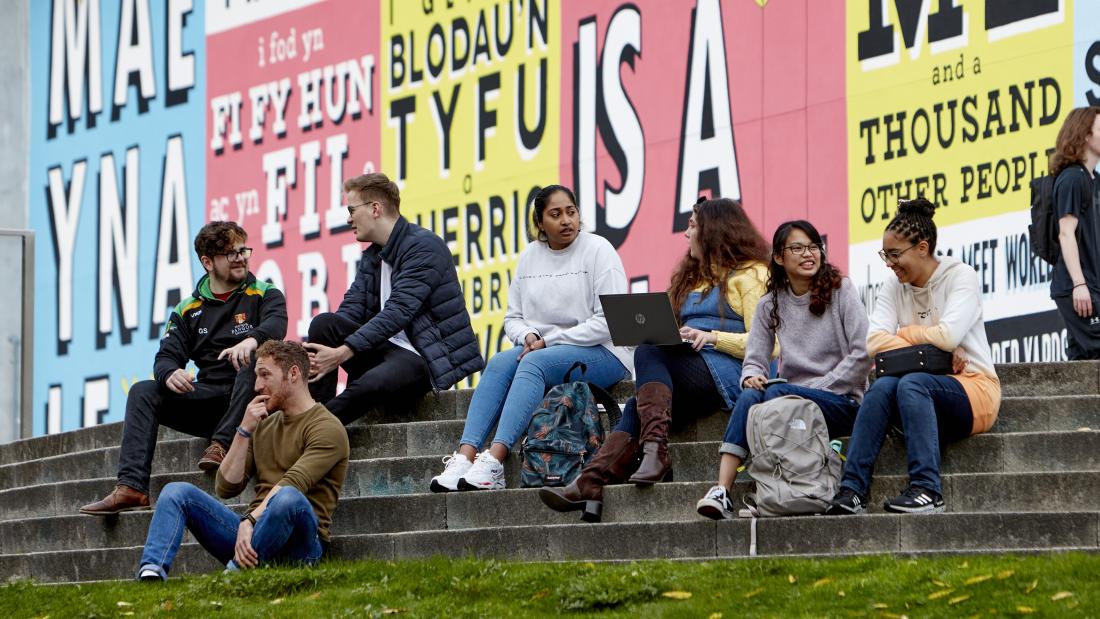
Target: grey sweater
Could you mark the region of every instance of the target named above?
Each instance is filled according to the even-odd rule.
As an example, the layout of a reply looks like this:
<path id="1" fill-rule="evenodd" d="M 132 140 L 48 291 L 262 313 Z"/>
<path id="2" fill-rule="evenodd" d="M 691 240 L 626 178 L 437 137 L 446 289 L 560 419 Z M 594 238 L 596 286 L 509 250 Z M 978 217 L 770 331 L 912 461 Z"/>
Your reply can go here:
<path id="1" fill-rule="evenodd" d="M 753 376 L 767 376 L 769 361 L 776 337 L 779 341 L 779 376 L 793 384 L 853 397 L 861 401 L 866 388 L 871 362 L 866 345 L 869 318 L 851 281 L 844 277 L 840 289 L 833 291 L 832 301 L 821 317 L 810 312 L 811 292 L 797 297 L 788 290 L 778 291 L 780 326 L 776 331 L 771 327 L 771 312 L 774 292 L 761 297 L 751 326 L 741 381 Z"/>

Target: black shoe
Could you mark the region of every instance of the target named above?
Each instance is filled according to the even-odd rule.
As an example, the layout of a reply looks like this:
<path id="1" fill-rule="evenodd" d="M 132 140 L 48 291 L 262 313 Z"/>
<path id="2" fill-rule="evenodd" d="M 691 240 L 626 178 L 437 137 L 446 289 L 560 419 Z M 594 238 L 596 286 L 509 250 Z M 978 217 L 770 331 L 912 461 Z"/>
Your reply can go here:
<path id="1" fill-rule="evenodd" d="M 900 495 L 884 502 L 884 509 L 889 512 L 900 513 L 936 513 L 943 512 L 945 508 L 945 503 L 941 495 L 931 490 L 915 485 L 911 485 Z"/>
<path id="2" fill-rule="evenodd" d="M 828 515 L 853 515 L 861 513 L 865 511 L 866 507 L 864 500 L 857 494 L 849 488 L 842 487 L 834 498 L 830 501 L 830 505 L 826 513 Z"/>

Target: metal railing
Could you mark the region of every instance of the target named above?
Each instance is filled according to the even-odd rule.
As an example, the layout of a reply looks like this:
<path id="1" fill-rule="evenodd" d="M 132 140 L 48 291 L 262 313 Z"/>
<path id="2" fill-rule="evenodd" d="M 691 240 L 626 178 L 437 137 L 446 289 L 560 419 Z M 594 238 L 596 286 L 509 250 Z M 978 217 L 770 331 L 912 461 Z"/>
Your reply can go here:
<path id="1" fill-rule="evenodd" d="M 33 436 L 34 270 L 34 230 L 0 229 L 0 281 L 7 282 L 6 290 L 10 298 L 19 290 L 21 303 L 0 303 L 0 345 L 8 349 L 0 358 L 0 443 Z"/>

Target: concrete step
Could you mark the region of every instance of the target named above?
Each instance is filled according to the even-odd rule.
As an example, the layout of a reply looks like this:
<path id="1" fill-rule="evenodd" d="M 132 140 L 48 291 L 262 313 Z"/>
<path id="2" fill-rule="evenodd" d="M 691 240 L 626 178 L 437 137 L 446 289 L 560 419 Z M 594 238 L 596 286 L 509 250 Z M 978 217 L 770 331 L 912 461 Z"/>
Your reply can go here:
<path id="1" fill-rule="evenodd" d="M 0 521 L 6 521 L 40 517 L 48 517 L 77 514 L 81 506 L 101 499 L 115 487 L 116 479 L 105 478 L 77 480 L 20 487 L 0 492 Z M 197 471 L 191 472 L 154 475 L 150 482 L 154 500 L 165 484 L 175 481 L 184 481 L 195 485 L 212 494 L 214 489 L 213 476 Z M 250 486 L 232 503 L 249 500 L 255 494 Z"/>
<path id="2" fill-rule="evenodd" d="M 361 418 L 348 427 L 354 444 L 357 432 L 366 439 L 398 449 L 398 435 L 389 433 L 388 426 L 408 426 L 413 430 L 401 430 L 406 440 L 415 440 L 414 444 L 421 444 L 430 437 L 431 427 L 426 425 L 420 431 L 427 434 L 417 434 L 416 422 L 428 422 L 451 421 L 451 426 L 460 428 L 452 443 L 457 442 L 473 390 L 467 389 L 428 393 L 421 401 L 400 405 L 395 405 L 388 409 L 372 408 Z M 121 443 L 122 423 L 117 422 L 67 432 L 0 444 L 0 466 L 78 452 L 116 447 Z M 633 394 L 633 383 L 629 381 L 617 384 L 610 392 L 621 404 Z M 188 439 L 193 437 L 161 426 L 157 441 Z M 387 455 L 397 456 L 405 454 L 395 452 Z M 448 445 L 446 449 L 453 449 L 454 445 Z"/>
<path id="3" fill-rule="evenodd" d="M 446 454 L 455 449 L 463 431 L 464 420 L 449 420 L 385 423 L 372 425 L 356 424 L 348 428 L 352 460 Z M 1100 395 L 1085 396 L 1027 397 L 1006 398 L 992 433 L 1070 431 L 1086 428 L 1100 430 Z M 0 490 L 52 482 L 113 476 L 117 470 L 119 446 L 112 446 L 68 453 L 0 466 Z M 171 435 L 183 437 L 159 441 L 154 458 L 153 472 L 172 473 L 194 471 L 198 460 L 207 444 L 205 439 L 191 438 L 172 431 Z M 720 411 L 673 429 L 670 439 L 675 443 L 713 441 L 721 438 L 728 420 L 727 412 Z"/>
<path id="4" fill-rule="evenodd" d="M 579 512 L 562 514 L 546 508 L 537 496 L 538 489 L 518 489 L 501 491 L 342 498 L 334 517 L 333 535 L 345 535 L 570 523 L 579 522 Z M 1097 508 L 1095 497 L 1100 495 L 1100 471 L 1051 473 L 956 474 L 944 476 L 943 487 L 947 509 L 952 512 L 1050 512 L 1083 511 Z M 137 546 L 143 545 L 152 511 L 126 513 L 111 519 L 78 515 L 66 515 L 12 520 L 0 523 L 0 554 Z M 604 523 L 659 521 L 693 522 L 700 519 L 694 506 L 710 487 L 712 482 L 679 482 L 658 484 L 645 490 L 628 484 L 605 489 Z M 869 504 L 873 512 L 880 512 L 883 501 L 897 494 L 907 484 L 906 476 L 884 476 L 875 480 Z M 742 496 L 753 489 L 746 477 L 735 485 L 733 500 L 740 507 Z M 237 512 L 243 509 L 242 503 L 230 506 Z"/>
<path id="5" fill-rule="evenodd" d="M 1007 405 L 1008 399 L 1018 397 L 1083 396 L 1100 394 L 1100 362 L 1092 361 L 1040 364 L 1004 364 L 996 366 Z M 62 454 L 117 446 L 121 439 L 121 423 L 112 423 L 68 432 L 22 440 L 0 445 L 0 465 L 9 464 Z M 464 419 L 473 390 L 451 390 L 428 394 L 419 402 L 394 406 L 387 410 L 370 409 L 356 425 Z M 612 390 L 612 394 L 622 403 L 632 394 L 634 386 L 631 381 L 623 381 Z M 161 440 L 183 438 L 182 434 L 162 429 Z M 724 426 L 724 420 L 720 425 L 708 426 L 708 432 L 717 431 L 719 436 Z M 1096 410 L 1095 404 L 1090 404 L 1090 410 Z M 1066 426 L 1054 429 L 1073 429 Z"/>
<path id="6" fill-rule="evenodd" d="M 401 559 L 439 556 L 508 559 L 530 561 L 581 560 L 705 559 L 765 556 L 818 555 L 834 556 L 873 553 L 927 554 L 966 551 L 1017 551 L 1100 550 L 1100 511 L 1052 513 L 949 513 L 913 516 L 880 514 L 862 516 L 781 518 L 737 521 L 645 522 L 508 526 L 484 528 L 334 536 L 333 557 L 343 559 Z M 0 555 L 0 574 L 11 578 L 33 578 L 41 583 L 133 578 L 142 549 L 137 547 L 75 550 Z M 220 568 L 196 543 L 184 544 L 172 570 L 172 575 L 212 571 Z"/>
<path id="7" fill-rule="evenodd" d="M 1100 361 L 1070 361 L 1054 363 L 1025 363 L 1003 364 L 995 366 L 1002 388 L 1002 397 L 1032 396 L 1089 395 L 1100 393 Z"/>
<path id="8" fill-rule="evenodd" d="M 1094 471 L 1100 470 L 1100 431 L 1078 432 L 1013 433 L 979 435 L 949 446 L 944 451 L 941 470 L 945 473 L 972 473 Z M 442 455 L 351 460 L 342 492 L 343 497 L 404 495 L 427 492 L 431 478 L 442 470 Z M 112 476 L 93 480 L 59 481 L 16 487 L 0 492 L 1 520 L 74 514 L 81 506 L 106 495 L 116 483 Z M 674 443 L 670 445 L 676 481 L 711 482 L 717 478 L 719 442 Z M 876 467 L 877 475 L 901 475 L 907 472 L 904 444 L 900 438 L 888 436 Z M 213 476 L 195 471 L 156 474 L 152 481 L 154 500 L 162 486 L 170 481 L 188 481 L 212 492 Z M 512 457 L 505 461 L 505 478 L 508 488 L 519 488 L 520 458 Z"/>

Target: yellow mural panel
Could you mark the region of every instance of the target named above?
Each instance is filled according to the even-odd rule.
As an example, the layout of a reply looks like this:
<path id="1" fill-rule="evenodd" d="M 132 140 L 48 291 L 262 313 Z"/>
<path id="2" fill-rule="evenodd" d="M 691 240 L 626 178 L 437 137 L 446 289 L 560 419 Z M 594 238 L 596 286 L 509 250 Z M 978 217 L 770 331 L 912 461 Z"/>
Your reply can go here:
<path id="1" fill-rule="evenodd" d="M 518 257 L 528 241 L 527 210 L 533 190 L 559 181 L 559 153 L 561 84 L 560 15 L 558 3 L 542 1 L 425 2 L 383 2 L 381 52 L 382 169 L 402 186 L 402 214 L 443 236 L 452 250 L 475 330 L 486 356 L 511 345 L 503 339 L 502 326 L 508 285 Z"/>

